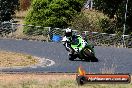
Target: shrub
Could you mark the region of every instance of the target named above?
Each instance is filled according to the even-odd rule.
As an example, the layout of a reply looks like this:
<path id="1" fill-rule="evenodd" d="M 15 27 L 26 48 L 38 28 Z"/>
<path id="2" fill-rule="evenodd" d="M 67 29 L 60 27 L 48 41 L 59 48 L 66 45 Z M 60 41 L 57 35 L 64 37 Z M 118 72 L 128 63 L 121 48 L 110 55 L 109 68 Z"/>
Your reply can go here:
<path id="1" fill-rule="evenodd" d="M 31 7 L 29 10 L 28 14 L 25 19 L 25 24 L 30 24 L 40 26 L 46 27 L 50 27 L 54 28 L 55 27 L 64 28 L 68 26 L 68 22 L 70 22 L 73 16 L 74 16 L 79 12 L 80 12 L 83 5 L 83 2 L 86 0 L 32 0 Z M 36 31 L 37 30 L 33 28 L 31 29 L 30 29 L 26 27 L 25 26 L 24 33 L 29 34 L 29 32 L 32 32 Z M 31 34 L 33 33 L 30 33 Z"/>
<path id="2" fill-rule="evenodd" d="M 115 33 L 116 31 L 117 30 L 118 30 L 116 26 L 116 20 L 111 19 L 102 13 L 94 10 L 86 10 L 84 11 L 77 16 L 75 17 L 74 18 L 70 24 L 71 26 L 77 30 L 86 31 L 93 31 L 102 32 L 111 33 Z"/>
<path id="3" fill-rule="evenodd" d="M 31 1 L 32 0 L 19 0 L 20 2 L 20 10 L 26 10 L 30 7 Z"/>

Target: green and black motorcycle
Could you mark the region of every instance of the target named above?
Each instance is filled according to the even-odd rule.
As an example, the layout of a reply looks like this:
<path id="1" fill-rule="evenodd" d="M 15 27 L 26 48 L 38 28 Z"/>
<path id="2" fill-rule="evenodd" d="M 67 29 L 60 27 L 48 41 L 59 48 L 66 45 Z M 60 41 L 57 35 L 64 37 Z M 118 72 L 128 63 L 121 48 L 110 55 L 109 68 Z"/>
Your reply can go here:
<path id="1" fill-rule="evenodd" d="M 84 40 L 82 36 L 78 35 L 77 34 L 77 38 L 72 39 L 71 46 L 72 50 L 73 48 L 74 54 L 69 55 L 69 60 L 73 60 L 77 58 L 77 57 L 82 60 L 92 61 L 96 61 L 97 63 L 98 60 L 95 56 L 94 46 L 86 41 L 87 40 Z"/>

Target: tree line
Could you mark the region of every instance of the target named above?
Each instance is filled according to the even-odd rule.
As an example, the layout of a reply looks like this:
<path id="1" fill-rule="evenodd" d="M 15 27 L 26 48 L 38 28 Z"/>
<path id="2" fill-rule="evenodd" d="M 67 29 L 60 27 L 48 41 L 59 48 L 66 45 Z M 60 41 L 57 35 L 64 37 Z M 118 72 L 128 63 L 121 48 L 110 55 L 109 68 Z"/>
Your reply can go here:
<path id="1" fill-rule="evenodd" d="M 28 3 L 31 3 L 31 5 L 29 9 L 28 14 L 25 19 L 25 24 L 29 24 L 36 25 L 44 26 L 57 27 L 63 28 L 73 25 L 71 24 L 70 24 L 77 15 L 78 18 L 78 13 L 79 15 L 86 1 L 87 0 L 31 0 L 31 2 L 28 0 Z M 94 5 L 95 9 L 105 14 L 111 19 L 115 19 L 114 23 L 114 27 L 118 29 L 115 31 L 123 31 L 123 25 L 125 22 L 125 20 L 124 15 L 126 11 L 126 1 L 128 0 L 94 0 Z M 0 20 L 1 22 L 10 20 L 15 13 L 16 9 L 18 9 L 23 0 L 0 0 Z M 126 34 L 131 33 L 132 33 L 132 24 L 131 19 L 132 21 L 132 1 L 129 0 L 128 5 L 127 17 L 126 24 Z M 35 31 L 35 29 L 30 30 L 32 29 L 25 28 L 24 31 L 25 33 L 33 31 Z M 104 19 L 102 23 L 102 24 L 105 28 L 107 26 L 103 24 L 106 24 L 108 20 Z M 111 32 L 114 30 L 112 28 L 112 31 L 108 31 Z M 110 23 L 109 25 L 111 25 Z M 79 18 L 80 20 L 80 17 Z M 112 25 L 113 27 L 113 24 Z"/>
<path id="2" fill-rule="evenodd" d="M 117 31 L 123 31 L 123 25 L 125 22 L 125 14 L 126 12 L 127 14 L 126 25 L 126 34 L 131 33 L 132 33 L 132 24 L 131 19 L 132 21 L 132 1 L 130 0 L 128 0 L 128 3 L 127 12 L 126 11 L 126 6 L 127 0 L 94 0 L 94 3 L 95 9 L 102 11 L 104 13 L 112 19 L 113 18 L 117 20 L 117 23 L 115 23 L 118 28 L 119 28 L 121 29 Z"/>

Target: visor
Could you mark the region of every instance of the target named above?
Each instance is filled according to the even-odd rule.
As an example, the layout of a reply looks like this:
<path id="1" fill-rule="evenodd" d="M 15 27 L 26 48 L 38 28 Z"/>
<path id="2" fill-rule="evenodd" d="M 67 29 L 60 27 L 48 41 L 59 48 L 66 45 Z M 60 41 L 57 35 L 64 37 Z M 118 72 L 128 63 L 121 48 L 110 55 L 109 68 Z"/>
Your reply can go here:
<path id="1" fill-rule="evenodd" d="M 64 36 L 68 37 L 72 36 L 72 33 L 70 32 L 68 32 L 64 34 L 66 35 Z"/>

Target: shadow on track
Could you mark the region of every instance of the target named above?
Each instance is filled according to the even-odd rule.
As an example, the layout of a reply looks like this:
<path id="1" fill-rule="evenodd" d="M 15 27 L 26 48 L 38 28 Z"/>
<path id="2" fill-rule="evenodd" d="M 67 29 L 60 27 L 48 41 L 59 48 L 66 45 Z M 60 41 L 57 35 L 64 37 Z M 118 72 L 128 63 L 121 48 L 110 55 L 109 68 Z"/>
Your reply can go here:
<path id="1" fill-rule="evenodd" d="M 76 61 L 89 62 L 99 62 L 99 59 L 95 57 L 96 58 L 88 59 L 79 59 L 69 60 L 72 61 Z"/>

